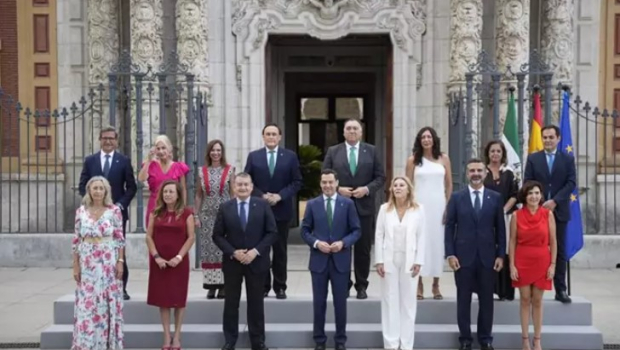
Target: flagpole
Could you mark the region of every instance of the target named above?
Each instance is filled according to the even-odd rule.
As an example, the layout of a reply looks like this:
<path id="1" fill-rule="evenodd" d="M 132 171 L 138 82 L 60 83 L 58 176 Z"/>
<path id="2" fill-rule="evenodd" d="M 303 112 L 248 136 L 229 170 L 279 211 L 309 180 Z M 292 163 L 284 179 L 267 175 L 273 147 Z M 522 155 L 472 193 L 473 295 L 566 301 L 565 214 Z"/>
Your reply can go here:
<path id="1" fill-rule="evenodd" d="M 567 259 L 566 265 L 567 273 L 567 293 L 570 297 L 571 293 L 571 274 L 570 263 L 570 259 Z M 570 87 L 566 84 L 565 83 L 562 87 L 563 92 L 570 96 Z M 569 105 L 569 109 L 570 107 L 570 99 L 568 101 Z M 564 99 L 564 96 L 562 96 L 562 99 Z M 570 110 L 568 112 L 570 116 Z M 565 244 L 566 242 L 566 236 L 565 238 Z M 562 112 L 560 109 L 560 113 Z M 563 248 L 566 249 L 566 247 Z"/>

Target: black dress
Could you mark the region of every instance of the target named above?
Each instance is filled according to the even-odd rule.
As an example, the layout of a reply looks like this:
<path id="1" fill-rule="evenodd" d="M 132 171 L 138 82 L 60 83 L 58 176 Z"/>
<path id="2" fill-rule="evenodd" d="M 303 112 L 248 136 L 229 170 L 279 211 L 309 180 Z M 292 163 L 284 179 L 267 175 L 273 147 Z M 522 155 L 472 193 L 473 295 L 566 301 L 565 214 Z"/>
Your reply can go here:
<path id="1" fill-rule="evenodd" d="M 511 198 L 516 198 L 518 191 L 518 184 L 514 173 L 510 168 L 501 167 L 498 179 L 494 179 L 492 171 L 488 168 L 488 174 L 484 181 L 484 186 L 501 194 L 505 205 Z M 512 286 L 512 282 L 510 276 L 510 258 L 507 253 L 504 262 L 504 267 L 497 273 L 494 293 L 502 300 L 514 300 L 515 290 Z M 507 213 L 508 216 L 518 208 L 514 205 Z M 506 243 L 508 248 L 509 243 L 507 239 Z"/>

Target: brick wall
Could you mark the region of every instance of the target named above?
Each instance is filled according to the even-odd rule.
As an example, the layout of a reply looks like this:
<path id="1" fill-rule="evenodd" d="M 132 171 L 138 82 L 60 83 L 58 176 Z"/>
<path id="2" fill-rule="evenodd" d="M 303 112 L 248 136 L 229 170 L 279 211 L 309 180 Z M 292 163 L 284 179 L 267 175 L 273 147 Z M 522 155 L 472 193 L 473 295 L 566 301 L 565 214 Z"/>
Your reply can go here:
<path id="1" fill-rule="evenodd" d="M 16 1 L 25 1 L 23 0 L 0 0 L 0 39 L 1 43 L 0 54 L 0 86 L 5 94 L 0 103 L 2 106 L 0 113 L 1 144 L 0 155 L 4 157 L 9 156 L 17 156 L 19 152 L 19 127 L 14 106 L 8 106 L 6 96 L 10 95 L 15 102 L 19 100 L 18 91 L 18 56 L 17 23 L 17 8 Z"/>

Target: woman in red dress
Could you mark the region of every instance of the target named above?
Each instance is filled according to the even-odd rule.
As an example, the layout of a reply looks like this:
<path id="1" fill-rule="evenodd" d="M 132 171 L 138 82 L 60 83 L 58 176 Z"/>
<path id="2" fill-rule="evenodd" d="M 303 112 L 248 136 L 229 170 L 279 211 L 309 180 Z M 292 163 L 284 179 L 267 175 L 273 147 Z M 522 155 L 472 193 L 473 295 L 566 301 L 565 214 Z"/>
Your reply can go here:
<path id="1" fill-rule="evenodd" d="M 523 208 L 514 213 L 510 225 L 510 236 L 509 255 L 515 257 L 510 267 L 512 283 L 515 288 L 519 288 L 521 325 L 523 340 L 523 350 L 530 350 L 529 337 L 529 316 L 532 311 L 534 327 L 534 350 L 541 350 L 542 301 L 544 290 L 551 290 L 555 269 L 557 249 L 555 220 L 552 211 L 541 206 L 543 202 L 542 191 L 542 185 L 534 180 L 525 183 L 519 194 L 519 201 L 524 204 Z"/>
<path id="2" fill-rule="evenodd" d="M 183 188 L 179 182 L 172 180 L 168 180 L 163 183 L 157 196 L 156 206 L 149 220 L 146 238 L 147 245 L 151 256 L 149 260 L 149 275 L 147 304 L 159 307 L 164 334 L 164 344 L 161 349 L 180 350 L 180 338 L 182 322 L 188 295 L 189 276 L 190 268 L 187 253 L 195 241 L 194 218 L 191 209 L 185 207 L 182 195 Z M 174 308 L 175 328 L 174 336 L 171 340 L 170 327 L 170 308 Z"/>

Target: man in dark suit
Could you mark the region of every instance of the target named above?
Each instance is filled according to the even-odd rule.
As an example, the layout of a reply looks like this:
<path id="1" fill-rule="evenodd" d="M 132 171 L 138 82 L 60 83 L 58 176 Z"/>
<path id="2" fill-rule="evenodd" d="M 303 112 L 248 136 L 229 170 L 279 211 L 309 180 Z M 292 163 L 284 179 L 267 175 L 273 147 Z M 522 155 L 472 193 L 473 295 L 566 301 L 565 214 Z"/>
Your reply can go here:
<path id="1" fill-rule="evenodd" d="M 339 187 L 338 191 L 340 195 L 352 199 L 355 204 L 361 223 L 361 236 L 354 248 L 354 262 L 355 284 L 358 299 L 367 299 L 368 276 L 370 272 L 372 240 L 374 236 L 375 210 L 375 192 L 383 188 L 385 181 L 385 173 L 379 155 L 374 146 L 360 141 L 362 137 L 362 127 L 360 122 L 352 119 L 346 122 L 344 128 L 344 135 L 346 142 L 330 147 L 327 152 L 323 164 L 323 169 L 332 169 L 339 174 Z M 349 281 L 349 289 L 354 283 Z"/>
<path id="2" fill-rule="evenodd" d="M 337 195 L 338 178 L 335 171 L 328 169 L 323 169 L 320 182 L 322 195 L 307 202 L 301 229 L 301 235 L 303 239 L 311 248 L 309 264 L 312 280 L 314 317 L 314 338 L 316 345 L 315 350 L 325 350 L 326 336 L 324 331 L 328 286 L 331 282 L 332 294 L 334 303 L 336 326 L 335 342 L 337 350 L 345 350 L 346 334 L 348 285 L 350 276 L 351 260 L 351 248 L 361 235 L 359 218 L 354 204 L 351 199 Z"/>
<path id="3" fill-rule="evenodd" d="M 274 243 L 272 264 L 273 278 L 273 289 L 278 299 L 286 299 L 287 279 L 287 246 L 289 227 L 294 214 L 293 199 L 302 186 L 302 179 L 298 157 L 294 152 L 279 146 L 281 138 L 281 130 L 276 124 L 269 124 L 263 128 L 263 138 L 265 147 L 254 151 L 248 155 L 244 171 L 251 176 L 254 184 L 253 196 L 260 197 L 268 201 L 271 206 L 276 222 L 278 233 L 278 240 Z M 268 270 L 265 281 L 264 290 L 264 296 L 267 297 L 271 288 L 271 277 Z"/>
<path id="4" fill-rule="evenodd" d="M 213 240 L 223 253 L 223 264 L 225 300 L 223 319 L 223 330 L 225 338 L 225 344 L 221 350 L 234 350 L 238 338 L 239 322 L 239 307 L 242 283 L 245 278 L 247 303 L 247 319 L 252 350 L 266 350 L 265 341 L 264 304 L 263 289 L 265 277 L 269 270 L 271 245 L 278 239 L 276 223 L 272 211 L 268 202 L 260 198 L 250 197 L 253 188 L 252 179 L 248 173 L 240 173 L 235 176 L 234 187 L 237 198 L 225 202 L 219 208 L 213 230 Z"/>
<path id="5" fill-rule="evenodd" d="M 556 150 L 560 139 L 560 129 L 556 126 L 551 125 L 541 128 L 544 150 L 528 155 L 524 175 L 524 182 L 534 180 L 542 183 L 544 200 L 543 207 L 553 211 L 556 223 L 557 251 L 557 259 L 554 279 L 555 299 L 563 303 L 570 303 L 571 300 L 566 291 L 566 259 L 565 240 L 567 223 L 571 220 L 570 209 L 570 196 L 576 185 L 576 176 L 575 161 L 572 155 Z"/>
<path id="6" fill-rule="evenodd" d="M 121 210 L 123 218 L 123 235 L 126 236 L 126 228 L 129 217 L 129 209 L 130 203 L 136 194 L 137 188 L 133 168 L 129 158 L 116 151 L 118 144 L 118 133 L 114 127 L 106 127 L 101 130 L 99 138 L 101 151 L 86 157 L 83 166 L 80 177 L 79 188 L 78 188 L 80 196 L 84 196 L 86 192 L 86 185 L 91 178 L 95 176 L 103 176 L 110 182 L 112 199 Z M 122 257 L 124 266 L 123 275 L 124 301 L 130 299 L 126 289 L 128 281 L 128 270 L 126 257 Z"/>
<path id="7" fill-rule="evenodd" d="M 480 159 L 468 160 L 466 171 L 470 186 L 453 194 L 448 203 L 445 230 L 445 253 L 450 266 L 455 272 L 455 278 L 457 289 L 457 318 L 460 334 L 461 350 L 471 350 L 472 338 L 470 325 L 472 293 L 477 293 L 479 302 L 477 336 L 482 350 L 492 350 L 492 331 L 494 302 L 493 300 L 495 273 L 503 267 L 506 245 L 505 226 L 502 197 L 499 193 L 484 188 L 483 183 L 486 176 L 486 167 Z"/>

